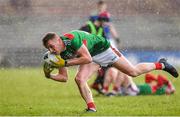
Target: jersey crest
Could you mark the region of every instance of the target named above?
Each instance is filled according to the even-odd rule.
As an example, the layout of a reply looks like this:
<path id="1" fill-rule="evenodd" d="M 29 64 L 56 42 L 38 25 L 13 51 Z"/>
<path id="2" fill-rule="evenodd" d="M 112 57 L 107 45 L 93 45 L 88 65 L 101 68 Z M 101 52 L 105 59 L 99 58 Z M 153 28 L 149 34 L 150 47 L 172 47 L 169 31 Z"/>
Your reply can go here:
<path id="1" fill-rule="evenodd" d="M 63 40 L 63 41 L 65 45 L 65 46 L 70 45 L 71 45 L 71 40 Z"/>

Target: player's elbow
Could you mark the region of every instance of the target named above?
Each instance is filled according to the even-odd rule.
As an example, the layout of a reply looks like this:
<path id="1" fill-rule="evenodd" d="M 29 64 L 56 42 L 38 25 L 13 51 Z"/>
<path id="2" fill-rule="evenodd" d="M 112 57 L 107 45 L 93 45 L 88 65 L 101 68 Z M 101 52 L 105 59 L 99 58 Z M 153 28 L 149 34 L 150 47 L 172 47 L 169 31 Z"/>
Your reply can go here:
<path id="1" fill-rule="evenodd" d="M 92 61 L 92 57 L 86 57 L 84 61 L 86 64 L 93 62 Z"/>

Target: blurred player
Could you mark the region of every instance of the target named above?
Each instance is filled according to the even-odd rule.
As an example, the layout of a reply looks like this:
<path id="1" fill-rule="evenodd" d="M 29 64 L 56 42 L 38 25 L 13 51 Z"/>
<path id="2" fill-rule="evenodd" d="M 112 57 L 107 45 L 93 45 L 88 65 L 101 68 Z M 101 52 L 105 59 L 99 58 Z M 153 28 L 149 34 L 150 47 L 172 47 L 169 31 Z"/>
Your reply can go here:
<path id="1" fill-rule="evenodd" d="M 129 76 L 121 72 L 117 69 L 113 67 L 111 67 L 111 69 L 106 72 L 104 76 L 104 80 L 102 88 L 99 92 L 100 93 L 107 96 L 111 96 L 118 95 L 120 90 L 120 86 L 126 87 L 125 85 L 127 84 L 126 81 L 130 82 L 129 81 L 130 76 L 129 78 Z M 109 88 L 112 83 L 113 88 L 111 92 L 109 92 Z"/>
<path id="2" fill-rule="evenodd" d="M 49 66 L 45 65 L 48 63 L 45 63 L 44 68 L 44 72 L 46 77 L 54 80 L 66 82 L 68 78 L 67 71 L 65 67 L 77 65 L 79 65 L 79 68 L 76 76 L 75 79 L 76 82 L 82 97 L 85 101 L 87 105 L 87 111 L 94 112 L 96 112 L 96 108 L 93 99 L 92 94 L 87 83 L 88 80 L 93 73 L 98 70 L 100 66 L 112 66 L 116 68 L 126 74 L 130 76 L 135 77 L 144 73 L 149 72 L 153 70 L 162 70 L 166 71 L 175 77 L 178 77 L 178 74 L 175 68 L 171 65 L 164 59 L 160 59 L 160 61 L 159 62 L 151 63 L 140 63 L 134 66 L 120 53 L 117 52 L 119 51 L 114 50 L 110 47 L 110 43 L 105 39 L 102 37 L 95 35 L 82 31 L 75 30 L 65 34 L 62 36 L 60 36 L 55 33 L 47 33 L 43 38 L 43 44 L 45 48 L 46 48 L 52 53 L 59 55 L 63 58 L 59 58 L 59 61 L 56 63 L 59 68 L 59 73 L 57 74 L 51 74 L 51 70 Z M 116 55 L 119 54 L 120 56 Z"/>
<path id="3" fill-rule="evenodd" d="M 87 23 L 87 24 L 81 27 L 80 30 L 82 30 L 90 33 L 93 34 L 104 37 L 104 38 L 108 40 L 113 40 L 109 38 L 111 37 L 107 35 L 110 35 L 110 32 L 106 32 L 108 31 L 105 29 L 107 23 L 109 22 L 110 18 L 108 15 L 100 14 L 100 15 L 95 17 L 95 16 L 90 17 L 90 19 Z M 104 76 L 106 72 L 106 70 L 110 70 L 111 72 L 115 71 L 110 69 L 112 68 L 109 69 L 108 67 L 102 67 L 98 70 L 98 74 L 95 81 L 92 85 L 92 88 L 98 91 L 99 93 L 100 91 L 100 90 L 103 86 Z"/>
<path id="4" fill-rule="evenodd" d="M 92 15 L 91 17 L 99 16 L 101 18 L 99 19 L 103 21 L 103 23 L 104 37 L 108 40 L 110 41 L 112 47 L 114 48 L 118 48 L 120 44 L 120 41 L 119 36 L 113 24 L 110 16 L 111 16 L 107 9 L 107 7 L 108 7 L 106 2 L 101 0 L 97 2 L 97 9 L 96 14 Z M 113 68 L 101 67 L 99 70 L 97 78 L 95 80 L 91 86 L 91 87 L 99 92 L 103 87 L 102 85 L 104 80 L 104 77 L 106 72 L 109 73 L 113 74 L 116 71 Z"/>
<path id="5" fill-rule="evenodd" d="M 116 45 L 117 47 L 120 43 L 120 41 L 119 36 L 113 24 L 112 23 L 111 19 L 110 15 L 111 16 L 107 9 L 107 5 L 105 1 L 100 0 L 100 1 L 97 2 L 97 8 L 96 10 L 98 11 L 94 11 L 96 12 L 92 14 L 89 19 L 91 20 L 89 21 L 93 21 L 99 17 L 100 15 L 101 19 L 102 20 L 104 21 L 103 26 L 106 39 L 108 39 L 114 47 Z"/>
<path id="6" fill-rule="evenodd" d="M 172 83 L 169 80 L 168 81 L 166 77 L 162 75 L 158 75 L 157 77 L 154 75 L 149 73 L 145 75 L 145 83 L 143 84 L 135 84 L 133 81 L 131 77 L 118 76 L 122 78 L 116 79 L 112 79 L 115 77 L 109 77 L 105 79 L 104 84 L 107 88 L 106 91 L 104 88 L 102 92 L 102 93 L 107 96 L 127 95 L 133 96 L 140 95 L 150 95 L 154 94 L 158 95 L 167 94 L 173 94 L 175 92 L 175 88 Z M 109 85 L 110 87 L 111 82 L 116 82 L 116 87 L 119 89 L 114 90 L 114 89 L 110 92 L 108 91 Z"/>
<path id="7" fill-rule="evenodd" d="M 81 30 L 88 32 L 92 34 L 96 34 L 97 35 L 102 36 L 108 40 L 109 41 L 110 41 L 112 47 L 117 47 L 118 44 L 119 46 L 120 40 L 116 31 L 111 21 L 110 14 L 107 10 L 107 4 L 103 1 L 99 0 L 97 4 L 97 9 L 96 13 L 90 16 L 89 20 L 85 26 L 81 27 Z M 113 73 L 115 71 L 111 68 L 106 67 L 102 67 L 98 70 L 98 74 L 94 82 L 91 86 L 94 89 L 99 92 L 100 92 L 100 88 L 101 90 L 103 86 L 104 77 L 107 70 Z"/>
<path id="8" fill-rule="evenodd" d="M 152 95 L 152 94 L 156 95 L 169 94 L 167 95 L 172 94 L 175 92 L 175 88 L 171 82 L 172 81 L 169 81 L 166 77 L 162 75 L 158 75 L 157 78 L 155 75 L 151 74 L 149 74 L 149 73 L 145 75 L 145 84 L 136 85 L 137 87 L 136 89 L 135 84 L 134 82 L 134 85 L 132 79 L 129 80 L 130 82 L 128 87 L 121 88 L 121 94 L 124 95 L 133 95 L 131 96 L 138 95 Z"/>
<path id="9" fill-rule="evenodd" d="M 175 92 L 175 88 L 171 82 L 164 76 L 159 74 L 157 77 L 152 74 L 146 74 L 145 77 L 145 84 L 141 85 L 137 85 L 137 86 L 139 90 L 138 96 L 139 95 L 144 95 L 155 94 L 159 95 L 166 94 L 173 94 Z"/>

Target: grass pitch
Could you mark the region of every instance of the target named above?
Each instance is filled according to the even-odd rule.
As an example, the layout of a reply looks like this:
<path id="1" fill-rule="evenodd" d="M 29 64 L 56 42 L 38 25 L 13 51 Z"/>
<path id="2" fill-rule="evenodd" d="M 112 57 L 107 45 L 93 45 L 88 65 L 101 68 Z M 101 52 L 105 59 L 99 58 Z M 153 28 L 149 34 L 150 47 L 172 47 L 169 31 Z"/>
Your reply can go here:
<path id="1" fill-rule="evenodd" d="M 93 91 L 94 98 L 97 108 L 97 113 L 87 113 L 83 110 L 87 107 L 80 95 L 77 87 L 74 81 L 75 72 L 76 72 L 75 68 L 69 69 L 69 79 L 67 83 L 62 83 L 49 80 L 44 77 L 43 72 L 40 68 L 21 68 L 19 69 L 0 69 L 0 116 L 19 116 L 23 115 L 27 116 L 31 115 L 32 116 L 60 116 L 64 115 L 69 116 L 93 116 L 108 115 L 115 116 L 119 115 L 123 116 L 130 115 L 128 116 L 149 115 L 149 116 L 156 115 L 167 116 L 165 115 L 175 116 L 180 115 L 180 79 L 175 79 L 170 76 L 164 72 L 158 72 L 163 74 L 168 75 L 169 79 L 172 81 L 176 88 L 176 91 L 174 95 L 163 95 L 159 96 L 155 95 L 149 96 L 138 96 L 132 97 L 128 96 L 110 97 L 112 98 L 101 96 L 97 96 L 96 97 L 97 93 Z M 143 83 L 143 75 L 135 79 L 135 83 Z M 88 82 L 90 83 L 94 78 Z"/>

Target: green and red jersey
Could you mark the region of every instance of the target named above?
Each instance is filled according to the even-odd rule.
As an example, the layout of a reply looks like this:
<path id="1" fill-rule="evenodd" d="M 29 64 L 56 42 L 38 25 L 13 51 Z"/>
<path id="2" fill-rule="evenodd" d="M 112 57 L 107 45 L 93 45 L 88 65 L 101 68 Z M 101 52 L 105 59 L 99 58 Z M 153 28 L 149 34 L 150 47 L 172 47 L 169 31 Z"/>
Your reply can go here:
<path id="1" fill-rule="evenodd" d="M 163 87 L 158 87 L 153 94 L 152 87 L 150 85 L 145 83 L 146 84 L 141 85 L 137 85 L 137 87 L 138 87 L 140 92 L 139 93 L 138 95 L 147 95 L 154 94 L 159 95 L 166 94 L 166 90 L 167 86 L 165 85 L 161 86 Z"/>
<path id="2" fill-rule="evenodd" d="M 94 56 L 106 50 L 110 47 L 110 43 L 105 39 L 102 37 L 92 34 L 88 33 L 84 31 L 75 30 L 73 31 L 72 31 L 68 33 L 67 33 L 60 37 L 64 43 L 66 47 L 65 51 L 64 51 L 60 54 L 63 59 L 69 59 L 74 57 L 77 56 L 76 53 L 77 50 L 84 44 L 87 48 L 88 49 L 90 54 L 92 55 L 90 56 Z"/>

